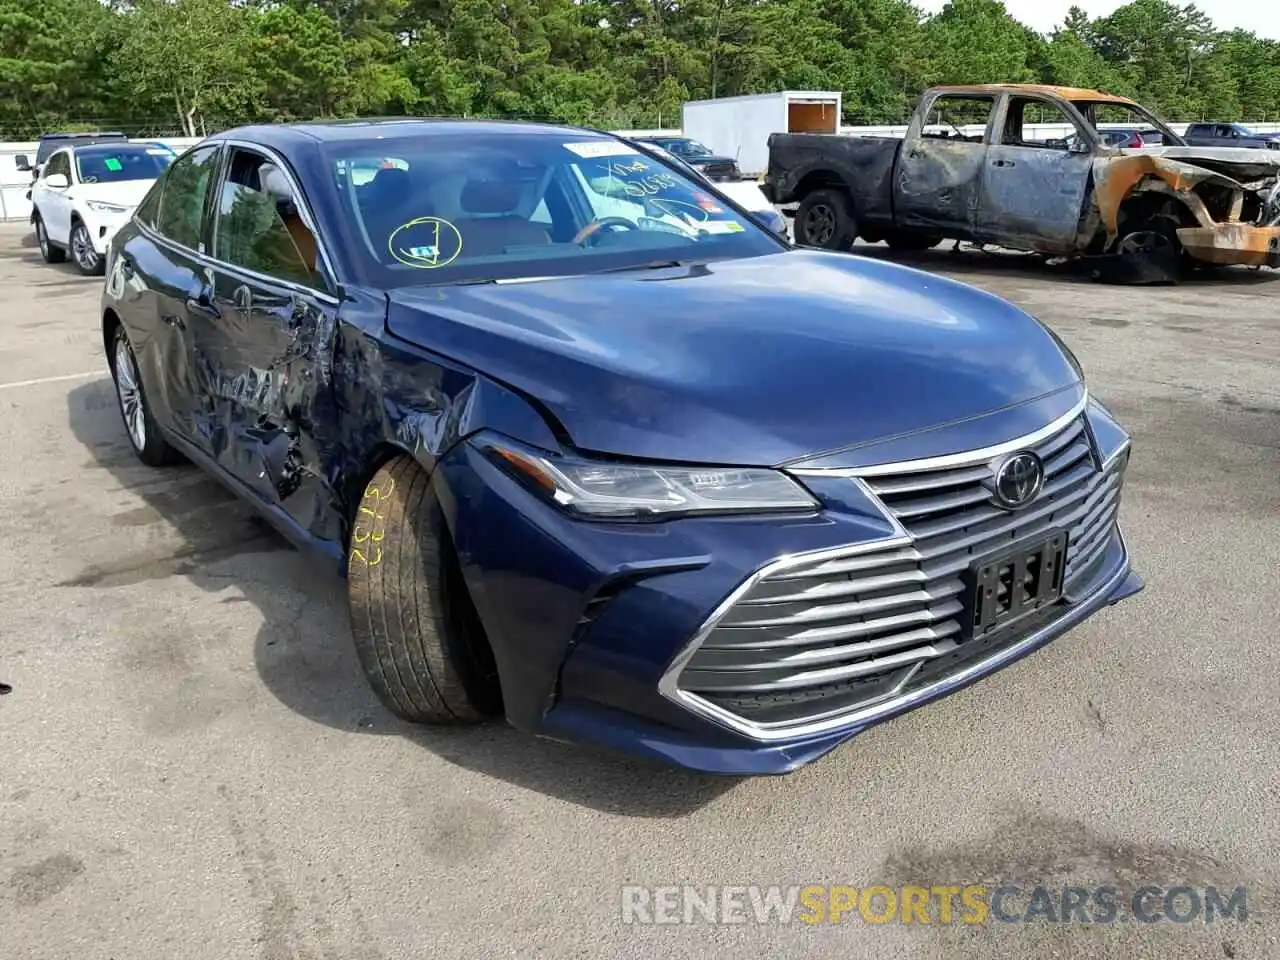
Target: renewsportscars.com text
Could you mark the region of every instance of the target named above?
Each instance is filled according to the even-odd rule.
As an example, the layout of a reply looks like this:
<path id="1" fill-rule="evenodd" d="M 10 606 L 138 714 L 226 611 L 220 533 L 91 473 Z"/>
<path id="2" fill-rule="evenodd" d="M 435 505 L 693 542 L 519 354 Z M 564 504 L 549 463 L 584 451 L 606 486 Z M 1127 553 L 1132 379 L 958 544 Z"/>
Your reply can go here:
<path id="1" fill-rule="evenodd" d="M 802 923 L 812 925 L 848 922 L 920 924 L 1055 923 L 1067 924 L 1245 922 L 1248 917 L 1246 888 L 1143 885 L 1131 888 L 1070 886 L 976 885 L 944 884 L 858 887 L 838 885 L 746 886 L 628 886 L 621 889 L 622 921 L 629 924 L 776 924 Z"/>

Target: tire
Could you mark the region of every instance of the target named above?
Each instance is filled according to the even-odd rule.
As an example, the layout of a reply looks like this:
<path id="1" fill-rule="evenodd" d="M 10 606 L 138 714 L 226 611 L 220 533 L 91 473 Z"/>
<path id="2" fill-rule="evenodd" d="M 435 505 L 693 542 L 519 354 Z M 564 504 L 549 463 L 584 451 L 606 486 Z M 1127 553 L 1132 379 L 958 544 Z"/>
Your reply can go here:
<path id="1" fill-rule="evenodd" d="M 55 246 L 49 238 L 43 221 L 38 212 L 33 220 L 38 243 L 43 260 L 50 264 L 58 264 L 66 261 L 66 251 L 59 247 Z"/>
<path id="2" fill-rule="evenodd" d="M 893 250 L 907 252 L 921 252 L 937 246 L 941 242 L 942 236 L 908 232 L 900 232 L 888 235 L 885 239 L 886 244 Z"/>
<path id="3" fill-rule="evenodd" d="M 113 347 L 110 362 L 121 417 L 134 452 L 143 463 L 153 467 L 169 466 L 181 462 L 183 458 L 164 438 L 151 410 L 143 388 L 134 353 L 123 326 L 117 326 L 113 340 Z"/>
<path id="4" fill-rule="evenodd" d="M 1171 216 L 1160 214 L 1145 220 L 1132 222 L 1122 225 L 1113 253 L 1102 261 L 1093 273 L 1094 279 L 1106 283 L 1126 285 L 1170 285 L 1179 283 L 1184 275 L 1187 258 L 1177 234 L 1178 221 Z"/>
<path id="5" fill-rule="evenodd" d="M 97 253 L 93 245 L 92 240 L 84 223 L 77 219 L 72 221 L 71 242 L 71 248 L 73 259 L 79 271 L 86 276 L 102 276 L 105 271 L 105 257 Z"/>
<path id="6" fill-rule="evenodd" d="M 808 194 L 800 203 L 794 219 L 794 229 L 795 241 L 798 245 L 843 251 L 850 249 L 858 234 L 857 224 L 847 192 L 839 189 L 823 189 Z"/>
<path id="7" fill-rule="evenodd" d="M 415 723 L 454 725 L 478 723 L 502 712 L 501 694 L 493 655 L 468 592 L 428 473 L 409 457 L 400 456 L 381 467 L 364 490 L 353 527 L 348 552 L 348 589 L 352 630 L 357 654 L 367 680 L 383 704 L 400 719 Z"/>

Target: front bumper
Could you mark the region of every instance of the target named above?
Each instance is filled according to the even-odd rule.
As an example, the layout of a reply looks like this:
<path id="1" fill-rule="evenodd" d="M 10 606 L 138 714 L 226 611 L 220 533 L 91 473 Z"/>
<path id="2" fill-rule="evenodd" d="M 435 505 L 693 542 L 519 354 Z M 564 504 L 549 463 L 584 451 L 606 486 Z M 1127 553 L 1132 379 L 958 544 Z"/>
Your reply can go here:
<path id="1" fill-rule="evenodd" d="M 782 557 L 803 557 L 899 537 L 904 529 L 861 484 L 843 477 L 804 477 L 825 508 L 813 517 L 690 518 L 658 524 L 575 523 L 517 483 L 468 443 L 458 445 L 440 464 L 433 475 L 470 591 L 495 651 L 508 719 L 518 728 L 557 740 L 595 742 L 627 753 L 708 772 L 737 775 L 784 773 L 818 758 L 870 726 L 958 690 L 1043 646 L 1103 608 L 1141 590 L 1118 527 L 1079 540 L 1092 558 L 1068 584 L 1065 599 L 976 642 L 941 644 L 930 655 L 945 653 L 946 670 L 929 669 L 887 695 L 815 717 L 812 723 L 749 724 L 681 688 L 683 663 L 747 583 Z M 1110 444 L 1115 463 L 1128 441 L 1103 411 L 1089 421 L 1091 442 Z M 1078 509 L 1077 517 L 1115 511 L 1101 482 L 1095 493 L 1052 510 Z"/>
<path id="2" fill-rule="evenodd" d="M 100 212 L 86 207 L 77 210 L 77 214 L 84 223 L 96 253 L 101 256 L 105 255 L 112 239 L 118 230 L 128 222 L 132 214 L 132 209 L 121 212 Z"/>
<path id="3" fill-rule="evenodd" d="M 1219 265 L 1239 265 L 1280 267 L 1280 227 L 1263 227 L 1240 223 L 1219 223 L 1209 226 L 1180 228 L 1176 233 L 1188 255 L 1202 262 Z"/>

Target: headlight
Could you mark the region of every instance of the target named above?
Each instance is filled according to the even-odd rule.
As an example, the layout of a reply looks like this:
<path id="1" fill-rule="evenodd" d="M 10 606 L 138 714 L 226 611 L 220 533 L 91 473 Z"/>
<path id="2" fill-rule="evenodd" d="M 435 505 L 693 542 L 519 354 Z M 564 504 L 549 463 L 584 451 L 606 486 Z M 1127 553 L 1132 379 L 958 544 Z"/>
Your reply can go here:
<path id="1" fill-rule="evenodd" d="M 761 468 L 737 468 L 654 466 L 556 456 L 514 444 L 505 438 L 485 437 L 476 445 L 511 475 L 568 512 L 585 519 L 618 520 L 668 519 L 678 515 L 777 512 L 814 512 L 819 503 L 797 483 L 778 471 Z"/>
<path id="2" fill-rule="evenodd" d="M 128 206 L 100 201 L 86 201 L 86 206 L 93 211 L 101 213 L 125 213 L 130 209 Z"/>

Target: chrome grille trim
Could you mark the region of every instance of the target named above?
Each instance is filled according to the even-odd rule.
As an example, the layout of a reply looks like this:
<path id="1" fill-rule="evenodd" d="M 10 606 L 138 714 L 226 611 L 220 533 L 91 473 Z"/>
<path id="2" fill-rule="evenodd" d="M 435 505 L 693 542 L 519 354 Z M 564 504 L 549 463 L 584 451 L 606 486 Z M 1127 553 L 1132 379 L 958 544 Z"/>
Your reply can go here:
<path id="1" fill-rule="evenodd" d="M 1085 415 L 1079 411 L 1024 440 L 969 453 L 897 465 L 876 466 L 851 477 L 897 527 L 897 534 L 879 541 L 778 560 L 759 570 L 723 602 L 663 676 L 663 694 L 758 740 L 780 739 L 808 732 L 819 722 L 834 726 L 902 697 L 911 677 L 928 662 L 961 649 L 962 575 L 975 559 L 1003 546 L 1065 529 L 1068 537 L 1062 618 L 1071 617 L 1078 587 L 1093 589 L 1097 566 L 1120 535 L 1116 523 L 1128 443 L 1100 465 Z M 1029 507 L 1011 512 L 995 504 L 990 488 L 1000 456 L 990 450 L 1034 449 L 1045 464 L 1046 479 L 1041 492 Z M 930 689 L 952 682 L 945 666 L 922 682 Z"/>

